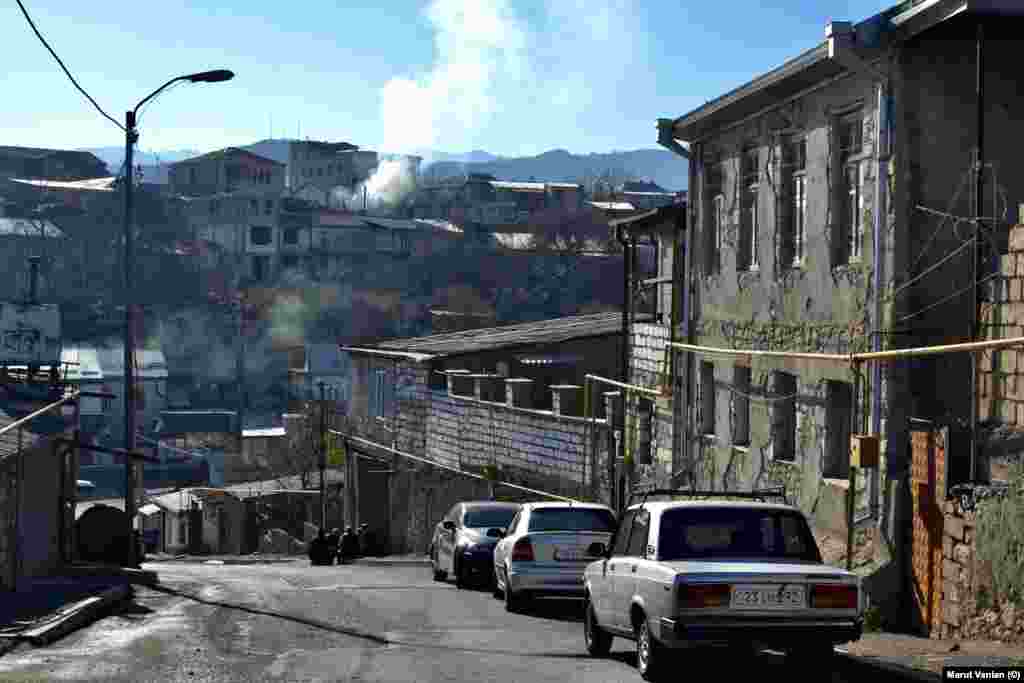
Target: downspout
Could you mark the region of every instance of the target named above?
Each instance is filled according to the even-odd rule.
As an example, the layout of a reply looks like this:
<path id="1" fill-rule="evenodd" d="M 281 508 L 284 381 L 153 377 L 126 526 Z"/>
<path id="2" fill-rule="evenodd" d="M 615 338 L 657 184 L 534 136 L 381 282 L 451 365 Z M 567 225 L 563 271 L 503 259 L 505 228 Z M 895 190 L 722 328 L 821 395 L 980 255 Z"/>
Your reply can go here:
<path id="1" fill-rule="evenodd" d="M 693 234 L 692 228 L 694 212 L 693 193 L 694 181 L 698 176 L 691 157 L 691 150 L 682 146 L 674 137 L 674 121 L 670 119 L 658 119 L 658 144 L 688 160 L 689 187 L 686 210 L 684 214 L 685 228 L 684 251 L 682 312 L 683 334 L 687 343 L 693 344 L 693 332 L 690 323 Z M 674 389 L 676 372 L 680 369 L 674 361 L 676 351 L 673 351 L 672 375 L 673 389 L 673 430 L 674 452 L 678 446 L 681 464 L 689 462 L 690 441 L 688 436 L 693 353 L 687 351 L 685 362 L 685 385 L 681 396 L 675 395 Z M 673 304 L 672 327 L 670 335 L 672 341 L 676 341 L 675 293 L 680 284 L 678 280 L 678 267 L 675 252 L 673 264 Z M 681 469 L 673 462 L 673 471 L 668 485 L 673 488 Z M 677 407 L 682 400 L 682 407 Z"/>
<path id="2" fill-rule="evenodd" d="M 876 195 L 874 205 L 873 247 L 874 279 L 873 285 L 874 311 L 872 350 L 876 352 L 881 350 L 884 321 L 883 316 L 883 298 L 882 294 L 884 265 L 881 244 L 885 230 L 884 222 L 888 214 L 887 206 L 888 172 L 891 138 L 891 88 L 886 81 L 880 80 L 878 86 L 876 141 Z M 882 361 L 876 361 L 872 369 L 872 393 L 873 397 L 871 433 L 881 438 L 882 400 Z M 869 477 L 869 507 L 871 515 L 878 523 L 879 491 L 879 477 L 882 473 Z"/>
<path id="3" fill-rule="evenodd" d="M 631 298 L 632 258 L 629 240 L 625 233 L 625 228 L 620 225 L 616 229 L 616 237 L 623 250 L 623 266 L 624 270 L 623 291 L 623 307 L 621 331 L 622 335 L 622 340 L 620 348 L 620 378 L 623 383 L 629 383 L 629 347 Z M 620 434 L 618 448 L 618 458 L 625 462 L 625 445 L 626 441 L 625 424 L 625 414 L 627 395 L 623 391 L 621 404 L 615 414 L 617 425 L 608 425 L 614 434 L 615 427 L 619 427 Z M 616 480 L 613 475 L 612 480 L 611 497 L 614 509 L 621 507 L 622 501 L 615 500 L 617 489 L 615 485 Z M 614 471 L 614 464 L 610 464 L 609 470 Z"/>

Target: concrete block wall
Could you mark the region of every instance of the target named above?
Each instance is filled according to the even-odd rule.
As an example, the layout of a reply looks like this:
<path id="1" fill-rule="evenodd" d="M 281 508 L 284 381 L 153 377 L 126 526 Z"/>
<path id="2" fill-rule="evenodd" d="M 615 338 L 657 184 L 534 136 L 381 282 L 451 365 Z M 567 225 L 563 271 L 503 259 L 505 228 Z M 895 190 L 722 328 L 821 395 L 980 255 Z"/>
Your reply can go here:
<path id="1" fill-rule="evenodd" d="M 1024 336 L 1024 225 L 1017 225 L 1010 229 L 1009 253 L 1000 256 L 1000 277 L 994 280 L 990 289 L 993 294 L 990 301 L 981 305 L 980 315 L 983 339 L 996 339 Z M 1024 426 L 1024 352 L 1016 348 L 982 353 L 979 359 L 979 419 Z"/>

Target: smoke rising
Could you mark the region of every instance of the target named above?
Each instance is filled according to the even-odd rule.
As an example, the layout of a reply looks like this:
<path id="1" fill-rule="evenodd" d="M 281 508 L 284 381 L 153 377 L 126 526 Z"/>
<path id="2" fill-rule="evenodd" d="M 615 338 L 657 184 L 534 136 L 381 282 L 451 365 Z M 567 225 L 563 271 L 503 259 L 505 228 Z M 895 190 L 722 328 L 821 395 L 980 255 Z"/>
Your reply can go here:
<path id="1" fill-rule="evenodd" d="M 595 103 L 595 93 L 611 94 L 627 77 L 634 79 L 638 30 L 631 2 L 624 0 L 544 0 L 542 11 L 528 16 L 516 12 L 507 0 L 433 0 L 424 13 L 434 33 L 435 61 L 426 72 L 416 77 L 396 77 L 387 82 L 381 93 L 384 147 L 407 152 L 442 147 L 456 150 L 474 148 L 485 142 L 484 133 L 493 123 L 495 132 L 508 125 L 571 125 Z"/>

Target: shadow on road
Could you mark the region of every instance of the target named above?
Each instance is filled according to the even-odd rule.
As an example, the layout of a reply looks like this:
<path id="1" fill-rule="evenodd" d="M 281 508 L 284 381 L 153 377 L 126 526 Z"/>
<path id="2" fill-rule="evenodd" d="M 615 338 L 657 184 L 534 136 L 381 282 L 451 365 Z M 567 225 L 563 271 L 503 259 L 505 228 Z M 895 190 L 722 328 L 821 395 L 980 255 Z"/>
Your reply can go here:
<path id="1" fill-rule="evenodd" d="M 522 610 L 523 614 L 549 620 L 582 623 L 584 616 L 583 601 L 571 598 L 536 598 L 523 605 Z"/>

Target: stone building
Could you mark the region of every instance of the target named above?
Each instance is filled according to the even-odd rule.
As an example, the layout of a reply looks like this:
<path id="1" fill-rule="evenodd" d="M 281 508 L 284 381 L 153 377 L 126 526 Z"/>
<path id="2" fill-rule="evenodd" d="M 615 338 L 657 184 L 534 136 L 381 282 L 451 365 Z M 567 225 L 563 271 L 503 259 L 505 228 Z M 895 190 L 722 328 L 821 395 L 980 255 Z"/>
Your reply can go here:
<path id="1" fill-rule="evenodd" d="M 615 376 L 621 356 L 621 313 L 602 313 L 491 328 L 475 329 L 416 338 L 389 340 L 366 346 L 344 348 L 351 356 L 351 398 L 348 417 L 354 433 L 380 446 L 393 448 L 439 465 L 413 474 L 409 467 L 417 464 L 372 447 L 367 454 L 390 463 L 393 471 L 383 489 L 391 500 L 409 503 L 390 506 L 392 547 L 398 551 L 424 551 L 431 527 L 451 505 L 468 495 L 489 497 L 489 490 L 461 474 L 452 474 L 442 468 L 477 474 L 492 473 L 497 479 L 570 497 L 608 498 L 606 421 L 599 391 L 595 390 L 590 421 L 583 391 L 586 375 Z"/>
<path id="2" fill-rule="evenodd" d="M 1019 203 L 1024 187 L 1013 103 L 1020 101 L 1013 57 L 1023 9 L 1018 2 L 906 1 L 859 23 L 833 22 L 825 28 L 825 40 L 792 60 L 678 118 L 659 120 L 660 143 L 690 156 L 690 253 L 684 298 L 690 343 L 714 347 L 843 353 L 963 342 L 973 338 L 972 253 L 963 245 L 971 233 L 973 166 L 980 138 L 978 110 L 984 118 L 982 215 L 989 217 L 982 243 L 1005 251 L 1007 225 L 1000 207 Z M 792 358 L 685 355 L 678 367 L 691 380 L 680 455 L 691 481 L 704 486 L 745 488 L 782 483 L 820 528 L 843 531 L 850 432 L 882 435 L 882 465 L 857 482 L 856 518 L 887 535 L 888 546 L 898 553 L 906 526 L 906 500 L 895 493 L 908 474 L 908 416 L 951 421 L 971 415 L 970 354 L 948 354 L 865 368 L 864 397 L 856 397 L 850 365 Z M 979 52 L 985 55 L 981 83 L 976 82 Z"/>

